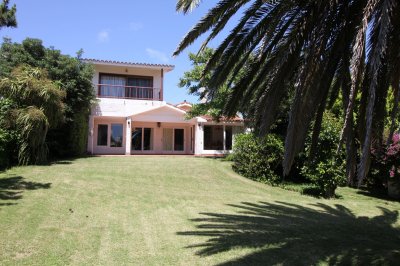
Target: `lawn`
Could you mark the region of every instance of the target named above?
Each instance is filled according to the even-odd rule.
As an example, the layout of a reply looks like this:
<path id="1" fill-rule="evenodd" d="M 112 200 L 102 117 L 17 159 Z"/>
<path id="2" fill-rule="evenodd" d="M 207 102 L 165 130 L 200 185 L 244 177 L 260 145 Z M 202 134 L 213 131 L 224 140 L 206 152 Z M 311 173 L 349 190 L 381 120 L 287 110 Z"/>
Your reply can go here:
<path id="1" fill-rule="evenodd" d="M 95 157 L 57 162 L 48 166 L 16 167 L 0 174 L 0 265 L 123 265 L 128 264 L 151 265 L 200 265 L 281 264 L 285 265 L 338 264 L 355 264 L 398 265 L 400 258 L 400 220 L 398 216 L 399 202 L 369 197 L 349 188 L 338 189 L 339 199 L 330 200 L 318 199 L 290 191 L 257 183 L 239 176 L 232 171 L 229 163 L 220 160 L 179 156 L 171 157 L 138 156 L 134 157 Z"/>

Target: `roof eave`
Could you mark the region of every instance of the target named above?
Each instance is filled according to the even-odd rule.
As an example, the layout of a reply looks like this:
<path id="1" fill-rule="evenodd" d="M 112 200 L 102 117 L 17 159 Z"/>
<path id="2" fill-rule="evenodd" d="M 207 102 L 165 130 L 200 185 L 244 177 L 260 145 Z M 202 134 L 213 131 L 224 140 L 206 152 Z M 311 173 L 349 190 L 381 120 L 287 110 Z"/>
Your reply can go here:
<path id="1" fill-rule="evenodd" d="M 92 59 L 82 59 L 83 62 L 90 63 L 96 65 L 112 66 L 127 67 L 145 68 L 148 69 L 163 69 L 165 73 L 166 72 L 172 71 L 175 67 L 174 65 L 154 64 L 136 63 L 123 62 L 113 61 L 100 60 Z"/>

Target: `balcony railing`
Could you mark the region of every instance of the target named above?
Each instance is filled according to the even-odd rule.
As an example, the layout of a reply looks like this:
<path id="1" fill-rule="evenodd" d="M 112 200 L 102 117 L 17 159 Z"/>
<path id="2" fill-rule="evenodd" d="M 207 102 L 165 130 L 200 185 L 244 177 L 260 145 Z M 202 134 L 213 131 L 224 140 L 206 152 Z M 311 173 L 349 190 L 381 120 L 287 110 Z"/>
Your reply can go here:
<path id="1" fill-rule="evenodd" d="M 161 100 L 161 89 L 159 88 L 148 87 L 130 86 L 117 85 L 101 84 L 97 84 L 97 97 L 104 98 L 119 98 L 128 99 L 151 100 Z"/>

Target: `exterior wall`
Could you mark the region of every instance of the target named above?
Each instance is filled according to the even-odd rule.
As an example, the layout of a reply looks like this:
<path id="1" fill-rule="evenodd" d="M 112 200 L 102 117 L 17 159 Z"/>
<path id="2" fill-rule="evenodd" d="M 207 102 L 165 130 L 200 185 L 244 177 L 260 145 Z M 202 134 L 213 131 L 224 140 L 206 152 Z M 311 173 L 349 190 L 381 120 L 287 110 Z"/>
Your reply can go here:
<path id="1" fill-rule="evenodd" d="M 92 82 L 95 86 L 95 92 L 97 96 L 97 84 L 99 84 L 99 74 L 101 73 L 118 74 L 122 75 L 145 76 L 152 76 L 153 78 L 153 87 L 161 89 L 162 87 L 162 77 L 161 70 L 159 69 L 150 69 L 134 67 L 113 66 L 101 65 L 95 65 L 95 73 L 93 77 Z"/>
<path id="2" fill-rule="evenodd" d="M 125 117 L 129 116 L 150 110 L 164 105 L 167 103 L 160 101 L 134 100 L 130 99 L 105 98 L 98 98 L 96 103 L 92 109 L 92 115 L 99 116 L 121 117 Z"/>
<path id="3" fill-rule="evenodd" d="M 136 122 L 134 121 L 130 122 L 131 126 L 131 130 L 127 130 L 128 126 L 126 119 L 124 118 L 96 117 L 93 120 L 93 133 L 89 140 L 88 150 L 94 154 L 166 154 L 193 154 L 191 147 L 191 133 L 190 129 L 193 125 L 181 123 L 161 123 L 160 128 L 156 122 Z M 131 148 L 131 132 L 133 132 L 136 127 L 147 128 L 153 128 L 153 150 L 143 151 L 130 150 Z M 175 128 L 184 130 L 184 151 L 163 151 L 163 128 Z M 122 147 L 110 147 L 111 128 L 111 124 L 123 124 L 123 141 Z M 98 139 L 98 125 L 103 124 L 108 125 L 108 133 L 107 146 L 99 146 L 97 141 Z"/>
<path id="4" fill-rule="evenodd" d="M 136 127 L 149 128 L 153 128 L 153 150 L 141 151 L 132 150 L 130 154 L 193 154 L 190 148 L 190 144 L 191 139 L 190 132 L 191 125 L 186 124 L 182 123 L 161 123 L 160 128 L 156 122 L 138 122 L 132 121 L 132 133 Z M 163 128 L 169 128 L 184 129 L 184 151 L 163 151 Z"/>
<path id="5" fill-rule="evenodd" d="M 206 155 L 224 155 L 228 154 L 232 151 L 230 150 L 205 150 L 204 147 L 204 125 L 211 126 L 215 125 L 214 126 L 218 125 L 223 126 L 232 126 L 232 147 L 234 144 L 234 139 L 235 135 L 239 134 L 244 132 L 244 125 L 241 123 L 222 123 L 208 122 L 206 123 L 200 123 L 196 127 L 196 145 L 195 155 L 203 156 Z M 224 143 L 225 141 L 225 129 L 224 131 Z"/>
<path id="6" fill-rule="evenodd" d="M 225 125 L 233 126 L 232 138 L 233 136 L 243 131 L 243 123 L 223 123 L 207 122 L 202 118 L 196 118 L 189 120 L 185 120 L 185 112 L 179 109 L 166 104 L 166 102 L 159 100 L 141 100 L 114 98 L 98 98 L 97 102 L 93 108 L 89 121 L 88 152 L 95 154 L 185 154 L 208 155 L 222 155 L 231 152 L 227 150 L 204 150 L 204 125 Z M 97 84 L 99 84 L 99 74 L 102 73 L 143 76 L 153 76 L 153 87 L 162 89 L 163 85 L 163 76 L 161 68 L 156 69 L 133 66 L 126 66 L 104 65 L 95 64 L 95 74 L 92 81 L 94 85 L 95 92 L 97 95 Z M 131 138 L 134 127 L 153 128 L 153 150 L 149 151 L 131 151 Z M 184 151 L 163 151 L 163 128 L 179 128 L 184 129 Z M 123 136 L 122 147 L 110 147 L 111 127 L 113 123 L 123 124 Z M 99 124 L 108 124 L 108 135 L 107 146 L 103 146 L 97 145 L 98 129 Z M 225 129 L 224 131 L 224 140 L 225 138 Z"/>
<path id="7" fill-rule="evenodd" d="M 106 117 L 95 117 L 93 125 L 94 125 L 92 138 L 93 148 L 93 153 L 96 154 L 125 154 L 126 136 L 126 119 L 124 118 L 120 118 L 114 117 L 116 118 Z M 115 124 L 113 123 L 122 124 L 123 126 L 123 134 L 122 147 L 110 147 L 111 125 L 111 124 Z M 98 127 L 99 124 L 107 124 L 108 126 L 108 135 L 107 146 L 101 146 L 97 145 Z"/>

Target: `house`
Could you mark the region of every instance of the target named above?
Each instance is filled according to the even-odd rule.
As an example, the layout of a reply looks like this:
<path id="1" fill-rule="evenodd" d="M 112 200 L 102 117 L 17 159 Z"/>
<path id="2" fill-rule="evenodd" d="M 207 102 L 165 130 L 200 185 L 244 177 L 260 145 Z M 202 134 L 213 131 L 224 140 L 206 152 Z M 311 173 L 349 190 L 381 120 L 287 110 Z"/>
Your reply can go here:
<path id="1" fill-rule="evenodd" d="M 211 117 L 205 116 L 187 119 L 186 114 L 191 108 L 191 104 L 185 101 L 176 105 L 169 104 L 164 99 L 164 75 L 174 69 L 173 65 L 109 61 L 92 59 L 84 59 L 84 61 L 93 65 L 95 70 L 93 82 L 97 97 L 97 102 L 92 110 L 89 121 L 88 152 L 92 154 L 179 154 L 204 155 L 220 155 L 228 153 L 232 148 L 233 136 L 243 130 L 243 120 L 238 117 L 231 119 L 223 119 L 218 122 L 213 121 Z"/>

